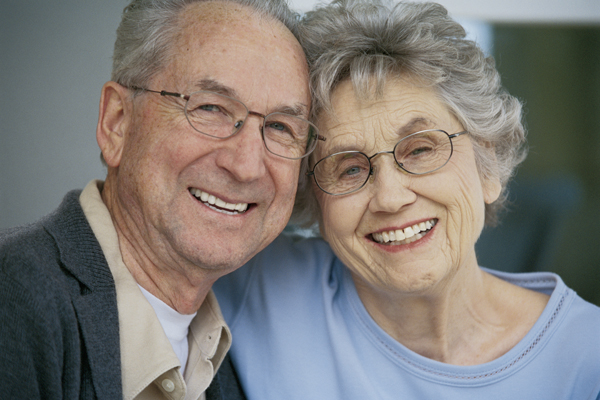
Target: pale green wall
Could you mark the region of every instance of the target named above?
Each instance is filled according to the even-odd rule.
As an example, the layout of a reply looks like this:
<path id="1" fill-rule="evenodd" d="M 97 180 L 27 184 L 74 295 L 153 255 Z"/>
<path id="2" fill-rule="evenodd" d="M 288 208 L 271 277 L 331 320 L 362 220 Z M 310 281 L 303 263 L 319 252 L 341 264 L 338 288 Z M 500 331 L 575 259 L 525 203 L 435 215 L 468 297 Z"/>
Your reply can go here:
<path id="1" fill-rule="evenodd" d="M 526 101 L 526 119 L 529 135 L 530 155 L 518 173 L 518 181 L 533 182 L 560 174 L 571 174 L 581 181 L 583 192 L 582 204 L 567 220 L 555 255 L 547 268 L 559 273 L 568 284 L 587 300 L 600 304 L 600 26 L 545 26 L 502 25 L 495 26 L 494 52 L 504 85 L 512 94 Z"/>

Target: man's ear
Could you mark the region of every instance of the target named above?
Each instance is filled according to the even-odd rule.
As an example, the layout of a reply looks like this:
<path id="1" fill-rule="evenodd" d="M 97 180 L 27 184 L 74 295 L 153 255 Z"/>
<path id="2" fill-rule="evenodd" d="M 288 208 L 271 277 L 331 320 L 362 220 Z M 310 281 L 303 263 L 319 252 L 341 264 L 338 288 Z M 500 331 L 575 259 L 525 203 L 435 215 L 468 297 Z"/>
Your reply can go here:
<path id="1" fill-rule="evenodd" d="M 109 167 L 117 168 L 120 164 L 124 144 L 125 136 L 133 116 L 129 90 L 123 86 L 113 81 L 106 82 L 102 89 L 99 110 L 99 118 L 97 127 L 96 138 L 104 159 Z"/>

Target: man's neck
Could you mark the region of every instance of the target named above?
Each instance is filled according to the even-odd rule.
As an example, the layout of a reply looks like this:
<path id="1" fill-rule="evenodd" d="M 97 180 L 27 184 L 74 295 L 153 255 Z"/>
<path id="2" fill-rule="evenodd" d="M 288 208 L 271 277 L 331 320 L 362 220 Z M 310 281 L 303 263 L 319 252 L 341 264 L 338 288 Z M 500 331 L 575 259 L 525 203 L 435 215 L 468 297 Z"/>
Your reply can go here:
<path id="1" fill-rule="evenodd" d="M 205 269 L 178 258 L 164 248 L 155 248 L 158 246 L 151 246 L 138 231 L 136 223 L 116 196 L 109 174 L 102 190 L 102 199 L 109 211 L 118 236 L 119 246 L 123 262 L 133 277 L 140 286 L 181 314 L 191 314 L 196 312 L 201 306 L 213 283 L 222 275 L 224 271 L 213 271 Z"/>

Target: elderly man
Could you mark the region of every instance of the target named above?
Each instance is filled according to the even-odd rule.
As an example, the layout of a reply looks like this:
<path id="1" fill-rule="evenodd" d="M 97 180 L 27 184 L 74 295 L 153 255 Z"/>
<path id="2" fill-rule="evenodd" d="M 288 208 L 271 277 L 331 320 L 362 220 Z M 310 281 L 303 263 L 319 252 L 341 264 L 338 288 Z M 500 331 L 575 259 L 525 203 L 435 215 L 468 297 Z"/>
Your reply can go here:
<path id="1" fill-rule="evenodd" d="M 310 105 L 306 60 L 293 34 L 295 17 L 280 0 L 195 1 L 191 0 L 134 0 L 124 11 L 115 46 L 112 80 L 103 86 L 96 137 L 108 172 L 105 182 L 93 181 L 81 192 L 69 192 L 57 211 L 31 226 L 10 229 L 0 235 L 0 365 L 2 398 L 194 399 L 241 398 L 236 378 L 226 356 L 231 339 L 210 286 L 221 276 L 235 270 L 274 239 L 285 226 L 292 211 L 300 160 L 313 150 L 319 135 L 307 119 Z"/>

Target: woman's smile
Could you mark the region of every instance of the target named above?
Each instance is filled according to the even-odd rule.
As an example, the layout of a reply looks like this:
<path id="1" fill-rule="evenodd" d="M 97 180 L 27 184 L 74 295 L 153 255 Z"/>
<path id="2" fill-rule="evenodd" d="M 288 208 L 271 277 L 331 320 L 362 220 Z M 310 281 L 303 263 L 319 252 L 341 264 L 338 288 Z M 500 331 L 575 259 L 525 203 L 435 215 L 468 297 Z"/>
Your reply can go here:
<path id="1" fill-rule="evenodd" d="M 437 219 L 434 218 L 426 221 L 411 225 L 402 229 L 390 230 L 386 230 L 373 233 L 367 236 L 372 240 L 380 244 L 393 246 L 409 244 L 419 240 L 429 233 L 437 223 Z"/>

